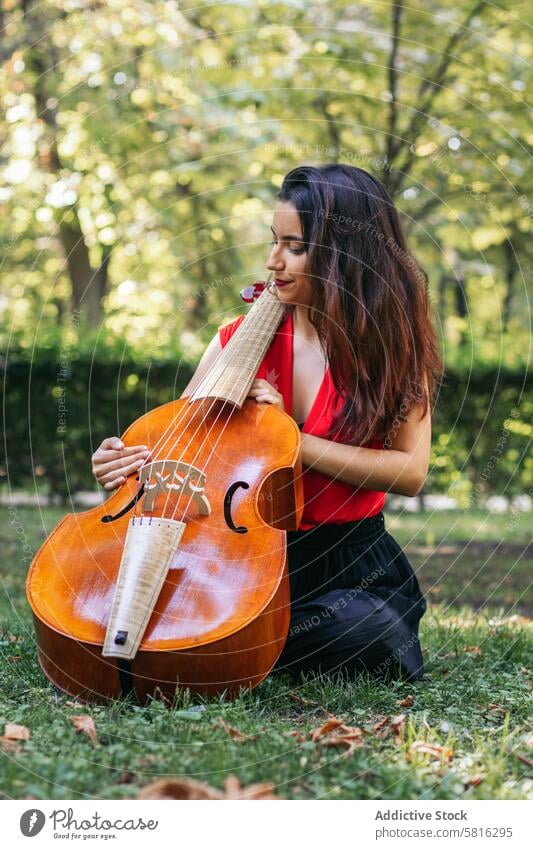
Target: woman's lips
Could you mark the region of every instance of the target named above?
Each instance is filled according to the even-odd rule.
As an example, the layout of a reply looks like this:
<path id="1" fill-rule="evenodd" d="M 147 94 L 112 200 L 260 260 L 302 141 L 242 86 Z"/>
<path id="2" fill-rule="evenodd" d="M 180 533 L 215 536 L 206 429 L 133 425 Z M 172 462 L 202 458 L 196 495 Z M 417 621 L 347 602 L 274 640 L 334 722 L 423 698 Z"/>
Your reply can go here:
<path id="1" fill-rule="evenodd" d="M 294 281 L 284 281 L 277 279 L 275 279 L 275 285 L 280 288 L 287 285 Z"/>

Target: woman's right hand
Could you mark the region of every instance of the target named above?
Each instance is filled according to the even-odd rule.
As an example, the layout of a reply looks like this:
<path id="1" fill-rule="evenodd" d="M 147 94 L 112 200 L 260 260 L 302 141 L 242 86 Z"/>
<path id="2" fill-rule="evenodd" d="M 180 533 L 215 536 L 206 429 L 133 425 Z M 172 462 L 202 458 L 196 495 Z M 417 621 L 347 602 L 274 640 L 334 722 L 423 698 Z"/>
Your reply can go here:
<path id="1" fill-rule="evenodd" d="M 112 490 L 125 483 L 127 476 L 138 470 L 150 455 L 149 449 L 144 445 L 125 447 L 122 441 L 117 437 L 110 437 L 103 440 L 101 444 L 92 456 L 92 472 L 98 482 L 107 490 Z"/>

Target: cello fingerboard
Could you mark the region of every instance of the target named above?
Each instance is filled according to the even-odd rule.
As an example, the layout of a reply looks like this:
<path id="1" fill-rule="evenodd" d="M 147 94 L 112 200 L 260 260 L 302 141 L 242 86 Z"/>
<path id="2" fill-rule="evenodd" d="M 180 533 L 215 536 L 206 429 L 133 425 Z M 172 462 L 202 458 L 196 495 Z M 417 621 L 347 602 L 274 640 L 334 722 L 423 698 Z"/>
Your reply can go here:
<path id="1" fill-rule="evenodd" d="M 240 408 L 246 399 L 260 364 L 284 315 L 286 309 L 275 295 L 266 288 L 250 309 L 244 320 L 220 353 L 212 367 L 193 393 L 189 397 L 190 403 L 203 398 L 215 398 L 230 402 Z"/>

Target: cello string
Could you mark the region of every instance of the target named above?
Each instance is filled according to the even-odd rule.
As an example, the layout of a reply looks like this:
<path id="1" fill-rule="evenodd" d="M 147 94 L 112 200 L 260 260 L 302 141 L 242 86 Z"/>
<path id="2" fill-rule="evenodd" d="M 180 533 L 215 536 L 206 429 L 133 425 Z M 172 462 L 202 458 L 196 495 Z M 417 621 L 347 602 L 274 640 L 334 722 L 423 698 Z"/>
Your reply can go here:
<path id="1" fill-rule="evenodd" d="M 232 415 L 230 414 L 218 436 L 218 437 L 214 445 L 205 462 L 204 468 L 201 470 L 205 475 L 205 470 L 219 443 L 225 431 L 229 424 Z M 182 522 L 190 505 L 193 495 L 191 492 L 191 494 L 181 518 Z M 219 413 L 208 433 L 207 436 L 210 434 L 224 408 L 223 404 L 221 410 Z M 178 508 L 178 502 L 176 502 L 173 513 L 173 519 Z M 201 451 L 205 442 L 200 446 L 195 458 L 196 458 Z M 167 497 L 167 504 L 168 502 L 168 495 Z"/>
<path id="2" fill-rule="evenodd" d="M 208 414 L 213 408 L 217 401 L 222 401 L 221 407 L 214 421 L 211 425 L 202 443 L 199 447 L 195 455 L 189 463 L 189 465 L 194 465 L 203 448 L 203 445 L 210 435 L 223 412 L 226 405 L 226 400 L 214 398 L 209 408 L 199 422 L 193 434 L 191 434 L 188 444 L 183 449 L 179 461 L 183 460 L 184 455 L 193 441 L 200 428 L 203 426 Z M 229 422 L 227 420 L 206 462 L 208 462 L 215 450 Z M 166 512 L 169 503 L 172 490 L 168 488 L 162 515 Z M 183 519 L 188 509 L 193 496 L 192 491 L 182 517 Z M 179 498 L 174 507 L 172 514 L 172 518 L 176 518 L 176 512 L 178 508 Z M 223 376 L 225 369 L 231 366 L 231 359 L 228 357 L 228 361 L 221 373 Z M 172 452 L 176 448 L 180 437 L 178 436 L 171 450 Z M 272 274 L 270 274 L 266 286 L 272 282 Z M 151 524 L 154 517 L 150 517 L 150 524 Z M 144 514 L 144 509 L 141 514 L 141 520 Z M 201 470 L 204 475 L 205 470 Z"/>
<path id="3" fill-rule="evenodd" d="M 188 421 L 174 440 L 172 446 L 166 450 L 167 457 L 163 459 L 163 466 L 160 475 L 164 475 L 166 462 L 175 462 L 168 458 L 168 454 L 173 452 L 178 445 L 183 432 L 197 414 L 198 410 L 196 406 L 196 402 L 189 402 L 180 412 L 166 429 L 159 439 L 149 457 L 145 459 L 139 469 L 139 481 L 137 493 L 141 486 L 141 472 L 145 465 L 156 461 L 160 458 L 154 455 L 156 452 L 160 455 L 178 426 L 188 417 Z M 182 454 L 178 462 L 183 460 L 184 453 L 188 448 L 202 424 L 201 420 L 194 433 L 191 437 L 188 444 L 183 449 Z M 204 419 L 216 404 L 218 400 L 224 400 L 212 397 L 210 407 L 204 412 Z M 194 391 L 199 388 L 215 366 L 217 362 L 218 357 L 212 367 L 204 378 Z M 171 491 L 169 488 L 163 511 L 163 516 L 167 507 Z M 137 515 L 137 501 L 135 507 L 134 516 Z M 221 377 L 225 370 L 228 366 L 226 365 L 221 372 Z M 144 515 L 144 509 L 141 512 L 141 521 Z M 207 400 L 205 398 L 197 400 Z M 149 517 L 151 522 L 153 517 Z M 161 442 L 165 436 L 164 442 Z"/>
<path id="4" fill-rule="evenodd" d="M 179 419 L 184 417 L 186 413 L 190 408 L 190 404 L 177 414 L 170 422 L 159 437 L 151 452 L 151 457 L 150 462 L 152 462 L 155 455 L 159 451 L 164 447 L 169 440 L 173 431 L 179 423 Z M 212 366 L 200 381 L 198 385 L 193 390 L 191 395 L 198 391 L 203 389 L 211 374 L 212 369 L 216 366 L 217 361 L 216 359 Z M 270 272 L 265 283 L 265 288 L 272 280 L 273 274 Z M 143 462 L 143 467 L 148 461 L 148 459 Z M 223 355 L 221 349 L 219 356 Z M 232 342 L 230 338 L 228 345 Z M 225 373 L 223 369 L 221 376 Z"/>
<path id="5" fill-rule="evenodd" d="M 210 426 L 209 430 L 198 449 L 194 458 L 190 465 L 196 465 L 197 459 L 201 454 L 203 448 L 227 405 L 228 401 L 223 401 L 215 419 Z M 214 446 L 204 466 L 200 471 L 204 474 L 206 467 L 211 455 L 216 449 L 228 424 L 231 417 L 231 409 L 230 414 L 227 418 L 219 433 Z M 181 516 L 180 521 L 183 521 L 189 508 L 193 495 L 192 490 Z M 179 493 L 172 511 L 172 518 L 175 519 L 178 510 L 179 502 Z M 165 502 L 164 511 L 166 510 L 171 494 L 169 489 Z M 202 424 L 202 421 L 189 441 L 188 446 L 190 445 Z"/>
<path id="6" fill-rule="evenodd" d="M 160 460 L 163 449 L 169 440 L 175 428 L 180 424 L 182 424 L 187 415 L 191 410 L 190 406 L 186 405 L 184 409 L 181 409 L 165 430 L 161 435 L 153 449 L 150 451 L 150 455 L 143 462 L 138 469 L 137 499 L 134 508 L 134 514 L 133 518 L 137 518 L 137 513 L 139 498 L 138 498 L 142 485 L 141 478 L 141 474 L 144 467 Z M 164 458 L 161 474 L 165 472 L 164 464 L 166 461 Z M 141 513 L 141 520 L 144 513 L 144 509 Z"/>
<path id="7" fill-rule="evenodd" d="M 152 450 L 152 454 L 157 451 L 161 450 L 169 440 L 172 432 L 179 422 L 177 419 L 179 418 L 179 414 L 170 423 L 160 437 Z M 193 390 L 191 395 L 203 389 L 210 378 L 212 370 L 217 365 L 218 357 L 213 364 L 213 365 L 203 377 L 197 386 Z M 265 288 L 272 282 L 273 277 L 273 273 L 270 273 L 267 277 L 267 281 L 265 281 Z M 225 374 L 225 369 L 229 367 L 229 361 L 225 368 L 221 372 L 221 376 Z M 232 339 L 230 339 L 225 347 L 226 350 L 231 344 Z M 184 415 L 190 407 L 192 402 L 185 408 Z M 161 446 L 160 444 L 164 438 L 164 442 Z M 219 355 L 220 357 L 222 354 L 222 349 Z"/>
<path id="8" fill-rule="evenodd" d="M 225 403 L 223 403 L 215 420 L 212 424 L 206 436 L 198 449 L 191 465 L 195 463 L 212 431 L 221 415 L 225 407 Z M 223 435 L 229 424 L 231 417 L 230 413 L 209 455 L 201 472 L 205 475 L 205 470 Z M 184 519 L 194 494 L 191 492 L 186 506 L 181 517 L 181 522 Z M 271 291 L 270 287 L 273 279 L 273 272 L 268 275 L 265 287 Z M 172 518 L 175 518 L 178 509 L 179 499 L 177 499 L 172 514 Z M 189 445 L 203 423 L 203 421 L 201 421 L 195 432 L 189 441 Z M 170 495 L 169 490 L 165 503 L 165 511 L 167 507 Z"/>
<path id="9" fill-rule="evenodd" d="M 204 411 L 203 418 L 199 421 L 195 431 L 190 436 L 188 444 L 182 448 L 182 452 L 177 462 L 183 461 L 184 455 L 193 441 L 197 433 L 204 423 L 208 415 L 218 402 L 222 401 L 222 407 L 219 412 L 207 435 L 209 435 L 222 413 L 222 409 L 226 403 L 225 399 L 211 396 L 211 403 L 208 409 Z M 195 401 L 191 401 L 185 408 L 183 415 L 180 419 L 185 419 L 190 411 L 189 420 L 186 425 L 197 415 L 198 409 Z M 193 391 L 192 395 L 196 392 L 201 390 L 209 381 L 213 370 L 218 362 L 218 356 L 216 361 Z M 221 370 L 219 376 L 223 377 L 227 369 L 232 365 L 231 359 L 228 355 L 229 351 L 226 351 L 226 361 Z M 166 453 L 172 453 L 178 445 L 181 437 L 183 433 L 178 433 L 172 445 Z M 172 490 L 168 488 L 162 515 L 166 512 Z M 159 451 L 168 443 L 171 435 L 167 427 L 167 436 Z M 167 458 L 163 462 L 161 474 L 164 475 L 166 462 L 176 462 Z M 148 457 L 140 467 L 140 471 L 148 462 Z M 210 396 L 206 396 L 196 400 L 203 401 L 207 400 Z M 189 465 L 193 464 L 199 452 L 198 452 Z M 144 509 L 141 512 L 141 521 L 144 514 Z M 150 524 L 153 518 L 154 517 L 150 517 Z M 219 356 L 222 356 L 222 349 Z M 152 462 L 153 458 L 149 460 Z"/>
<path id="10" fill-rule="evenodd" d="M 150 455 L 143 462 L 139 467 L 138 472 L 139 477 L 137 489 L 137 498 L 134 508 L 134 514 L 133 518 L 137 518 L 137 512 L 138 496 L 142 485 L 141 480 L 141 473 L 143 468 L 147 465 L 160 460 L 164 448 L 170 440 L 173 433 L 175 433 L 177 427 L 186 419 L 188 414 L 191 414 L 190 419 L 194 416 L 195 412 L 190 403 L 183 406 L 170 422 L 158 439 L 153 447 L 150 451 Z M 163 458 L 163 466 L 161 474 L 165 471 L 164 464 L 167 460 Z M 179 441 L 179 435 L 175 442 L 174 447 Z M 141 513 L 141 519 L 144 512 L 143 510 Z"/>
<path id="11" fill-rule="evenodd" d="M 226 404 L 225 399 L 213 397 L 211 404 L 191 436 L 187 445 L 183 449 L 179 461 L 183 460 L 184 454 L 187 450 L 210 412 L 218 401 L 222 401 L 221 407 L 215 420 L 212 424 L 206 436 L 206 440 L 211 433 L 222 413 Z M 180 422 L 174 421 L 166 430 L 156 445 L 155 450 L 161 451 L 163 447 L 167 444 L 171 436 L 171 432 Z M 189 421 L 196 415 L 195 402 L 191 402 L 186 408 L 181 419 L 186 418 L 187 412 L 191 411 L 191 415 Z M 212 369 L 210 369 L 194 390 L 192 394 L 200 390 L 205 383 L 209 380 Z M 154 462 L 154 456 L 147 458 L 139 468 L 139 486 L 138 491 L 140 488 L 140 473 L 142 469 L 149 461 Z M 169 487 L 163 510 L 163 515 L 167 508 L 172 490 Z M 177 447 L 180 438 L 182 434 L 178 434 L 169 452 L 170 453 Z M 209 460 L 217 445 L 228 423 L 226 423 L 208 459 Z M 220 375 L 223 376 L 226 370 L 231 365 L 231 361 L 228 357 L 228 361 L 223 368 Z M 197 458 L 201 452 L 203 445 L 201 445 L 192 461 L 189 465 L 193 465 Z M 267 287 L 271 284 L 273 275 L 270 273 L 264 286 Z M 172 514 L 174 519 L 177 508 L 177 503 Z M 158 445 L 166 434 L 166 438 L 161 446 Z M 186 509 L 187 510 L 193 495 L 191 494 Z M 165 471 L 164 465 L 167 460 L 163 460 L 163 468 L 161 474 Z M 141 510 L 141 522 L 145 511 Z M 137 501 L 135 507 L 135 516 L 137 513 Z M 211 366 L 214 368 L 217 361 Z M 154 517 L 150 517 L 150 524 L 153 518 Z"/>
<path id="12" fill-rule="evenodd" d="M 219 411 L 215 419 L 212 423 L 197 450 L 189 465 L 195 465 L 205 443 L 215 427 L 227 404 L 227 400 L 225 399 L 212 396 L 212 401 L 208 409 L 199 421 L 195 431 L 190 435 L 189 442 L 183 448 L 179 461 L 182 461 L 185 454 L 198 432 L 204 425 L 208 415 L 217 403 L 221 402 Z M 163 515 L 167 508 L 170 499 L 171 491 L 170 488 L 167 493 L 163 510 Z M 213 448 L 215 450 L 228 424 L 227 420 Z M 183 514 L 182 521 L 189 507 L 193 495 L 191 494 Z M 179 500 L 178 498 L 173 509 L 172 518 L 175 519 Z M 225 370 L 231 366 L 231 361 L 228 357 L 228 361 L 220 375 L 223 377 Z M 179 441 L 178 437 L 171 450 L 174 450 Z M 192 402 L 191 406 L 195 406 L 196 402 Z M 200 471 L 205 474 L 205 469 Z M 204 401 L 201 397 L 198 401 Z"/>
<path id="13" fill-rule="evenodd" d="M 179 423 L 181 418 L 182 420 L 191 408 L 190 402 L 182 408 L 171 421 L 159 437 L 151 452 L 152 458 L 155 457 L 156 453 L 163 450 L 164 447 L 170 439 L 173 432 Z M 199 389 L 200 389 L 211 373 L 211 371 L 216 365 L 218 361 L 218 357 L 204 376 L 199 384 L 192 390 L 191 395 Z M 183 396 L 175 400 L 177 401 L 182 400 Z M 219 356 L 223 353 L 221 350 L 218 356 Z M 191 396 L 184 396 L 185 398 L 189 398 Z"/>

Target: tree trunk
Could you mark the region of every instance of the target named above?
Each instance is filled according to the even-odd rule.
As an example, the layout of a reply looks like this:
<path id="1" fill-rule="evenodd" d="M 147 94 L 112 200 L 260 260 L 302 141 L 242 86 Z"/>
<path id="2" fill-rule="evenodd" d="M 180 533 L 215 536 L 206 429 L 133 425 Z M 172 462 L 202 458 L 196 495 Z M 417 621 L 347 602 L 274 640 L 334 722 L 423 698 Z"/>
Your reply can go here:
<path id="1" fill-rule="evenodd" d="M 439 279 L 438 296 L 438 302 L 439 316 L 444 320 L 445 312 L 445 302 L 446 290 L 448 278 L 445 274 L 441 274 Z"/>
<path id="2" fill-rule="evenodd" d="M 79 310 L 79 314 L 84 315 L 91 326 L 98 326 L 103 318 L 102 299 L 107 290 L 111 249 L 106 246 L 102 246 L 102 259 L 98 269 L 93 269 L 90 262 L 89 251 L 85 243 L 79 218 L 77 204 L 75 203 L 69 207 L 60 209 L 59 231 L 71 285 L 71 303 L 73 312 Z M 49 105 L 49 93 L 44 82 L 50 79 L 50 71 L 59 66 L 59 61 L 54 45 L 45 39 L 38 40 L 30 38 L 28 43 L 33 44 L 25 54 L 26 67 L 34 73 L 33 90 L 38 113 L 46 125 L 48 148 L 41 157 L 41 163 L 49 172 L 59 176 L 67 170 L 62 163 L 58 152 L 56 110 Z M 44 24 L 38 17 L 39 12 L 32 12 L 32 17 L 26 15 L 29 33 L 37 31 L 41 23 L 42 31 L 46 31 Z"/>
<path id="3" fill-rule="evenodd" d="M 506 239 L 503 244 L 504 262 L 504 275 L 506 286 L 503 303 L 502 316 L 502 327 L 503 333 L 507 331 L 509 322 L 511 315 L 512 300 L 514 292 L 517 260 L 511 239 Z"/>
<path id="4" fill-rule="evenodd" d="M 467 318 L 469 310 L 468 300 L 464 280 L 461 275 L 455 279 L 455 291 L 456 313 L 462 318 Z"/>
<path id="5" fill-rule="evenodd" d="M 400 71 L 398 67 L 398 51 L 401 40 L 401 31 L 403 8 L 402 0 L 396 0 L 391 5 L 391 44 L 387 67 L 390 98 L 387 136 L 385 142 L 384 154 L 387 164 L 383 181 L 392 197 L 400 192 L 416 161 L 416 144 L 433 114 L 436 100 L 441 92 L 445 90 L 462 41 L 466 40 L 470 33 L 472 20 L 481 16 L 489 6 L 488 0 L 478 0 L 466 13 L 464 18 L 453 30 L 439 52 L 441 57 L 433 69 L 429 69 L 421 79 L 415 100 L 416 108 L 406 126 L 398 126 L 398 117 L 402 105 L 398 95 L 398 81 Z"/>

